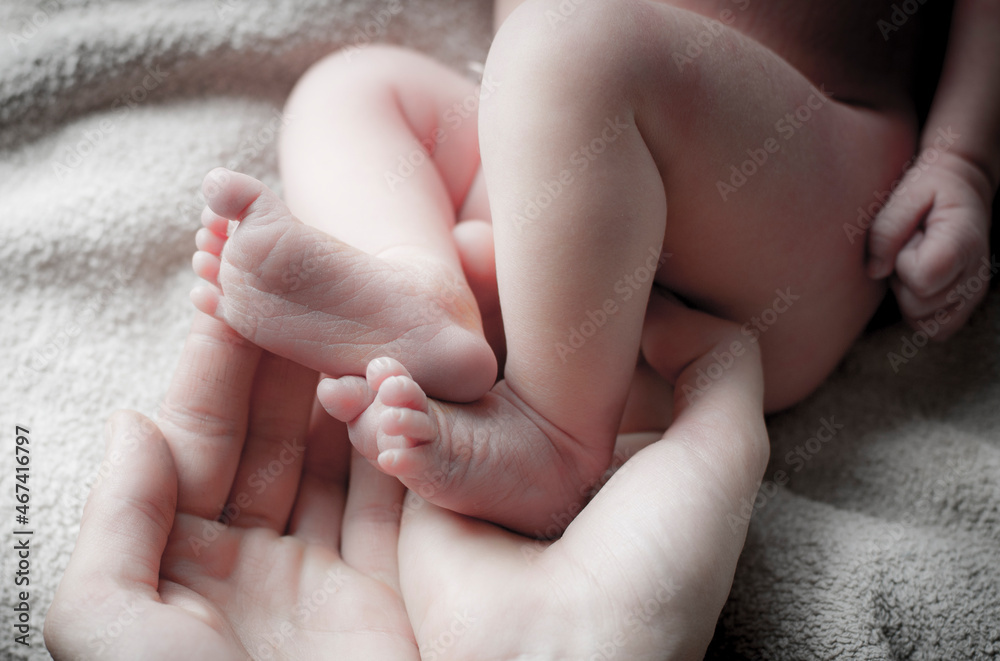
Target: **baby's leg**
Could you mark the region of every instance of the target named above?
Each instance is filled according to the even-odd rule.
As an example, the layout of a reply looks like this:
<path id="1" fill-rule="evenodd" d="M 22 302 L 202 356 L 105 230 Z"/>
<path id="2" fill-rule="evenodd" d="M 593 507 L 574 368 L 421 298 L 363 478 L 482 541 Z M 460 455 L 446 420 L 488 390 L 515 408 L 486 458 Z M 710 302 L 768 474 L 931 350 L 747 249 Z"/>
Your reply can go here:
<path id="1" fill-rule="evenodd" d="M 906 139 L 891 139 L 880 116 L 833 102 L 788 63 L 750 39 L 690 12 L 637 0 L 577 5 L 567 17 L 556 0 L 531 0 L 514 13 L 497 35 L 485 71 L 499 89 L 484 103 L 480 117 L 483 158 L 495 231 L 498 279 L 508 345 L 505 379 L 482 400 L 465 408 L 427 401 L 404 372 L 384 361 L 371 366 L 368 385 L 378 393 L 372 406 L 353 423 L 363 453 L 439 504 L 534 533 L 574 510 L 607 465 L 634 365 L 654 268 L 660 267 L 659 280 L 720 317 L 744 324 L 774 302 L 776 290 L 810 298 L 792 309 L 782 302 L 782 326 L 767 337 L 783 337 L 773 369 L 800 390 L 836 361 L 879 294 L 862 273 L 863 248 L 844 240 L 841 225 L 878 182 L 887 182 L 903 159 Z M 355 412 L 354 404 L 365 402 L 364 387 L 355 379 L 321 385 L 321 401 L 342 414 Z M 747 158 L 759 159 L 752 181 L 737 191 L 719 188 Z M 692 61 L 683 61 L 685 45 L 709 29 L 714 42 Z M 699 357 L 685 356 L 678 337 L 676 357 L 658 355 L 658 363 L 683 367 Z M 756 340 L 743 333 L 733 351 L 757 350 Z M 793 396 L 778 379 L 778 403 Z M 786 357 L 802 355 L 809 361 L 800 367 Z M 710 353 L 726 354 L 714 343 L 701 348 Z M 663 244 L 675 254 L 662 262 Z"/>
<path id="2" fill-rule="evenodd" d="M 334 375 L 362 374 L 369 359 L 386 353 L 399 357 L 435 396 L 465 402 L 481 396 L 495 382 L 496 359 L 483 337 L 477 305 L 463 273 L 451 230 L 479 167 L 476 112 L 478 92 L 472 83 L 426 57 L 394 48 L 372 47 L 361 52 L 346 51 L 318 63 L 301 79 L 287 105 L 280 154 L 285 193 L 291 211 L 256 182 L 219 170 L 205 181 L 209 205 L 195 270 L 220 287 L 204 289 L 194 297 L 197 304 L 266 349 Z M 223 249 L 224 224 L 221 217 L 242 221 Z"/>

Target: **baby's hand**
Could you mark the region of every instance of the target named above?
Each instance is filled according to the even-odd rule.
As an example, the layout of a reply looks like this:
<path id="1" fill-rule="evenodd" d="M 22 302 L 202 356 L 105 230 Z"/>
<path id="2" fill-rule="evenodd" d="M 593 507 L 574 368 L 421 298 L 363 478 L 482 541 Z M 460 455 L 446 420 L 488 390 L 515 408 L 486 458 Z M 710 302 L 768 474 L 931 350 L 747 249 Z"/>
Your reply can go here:
<path id="1" fill-rule="evenodd" d="M 987 177 L 981 169 L 961 156 L 949 153 L 938 153 L 937 161 L 928 164 L 923 157 L 907 173 L 885 207 L 875 219 L 868 240 L 869 276 L 879 279 L 887 277 L 895 271 L 891 284 L 904 317 L 911 326 L 936 315 L 941 330 L 931 337 L 941 342 L 962 327 L 987 290 L 990 269 L 984 268 L 984 261 L 988 265 L 990 210 L 992 191 Z"/>

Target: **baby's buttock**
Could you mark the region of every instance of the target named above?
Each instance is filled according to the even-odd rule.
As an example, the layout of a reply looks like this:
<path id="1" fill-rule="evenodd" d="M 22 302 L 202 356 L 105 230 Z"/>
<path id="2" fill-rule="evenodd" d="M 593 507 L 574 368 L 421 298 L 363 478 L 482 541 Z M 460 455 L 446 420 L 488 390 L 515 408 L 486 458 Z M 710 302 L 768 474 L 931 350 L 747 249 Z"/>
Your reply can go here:
<path id="1" fill-rule="evenodd" d="M 782 162 L 782 152 L 770 153 L 763 143 L 746 142 L 733 160 L 714 168 L 715 183 L 703 196 L 683 184 L 667 187 L 668 213 L 661 266 L 656 281 L 695 307 L 740 324 L 745 343 L 760 343 L 765 370 L 767 411 L 780 410 L 800 401 L 823 382 L 864 328 L 885 295 L 885 283 L 868 278 L 865 269 L 867 231 L 913 150 L 915 135 L 904 124 L 862 110 L 853 117 L 854 130 L 844 143 L 828 142 L 795 173 Z"/>
<path id="2" fill-rule="evenodd" d="M 668 210 L 662 264 L 656 281 L 695 307 L 740 324 L 745 343 L 760 343 L 765 369 L 768 411 L 783 409 L 807 396 L 828 376 L 864 328 L 885 294 L 885 284 L 867 278 L 865 267 L 867 229 L 915 149 L 916 124 L 896 71 L 875 52 L 871 72 L 858 71 L 855 52 L 839 62 L 833 55 L 849 41 L 837 30 L 848 30 L 849 8 L 857 9 L 863 26 L 874 10 L 861 1 L 804 3 L 788 0 L 687 0 L 667 3 L 719 19 L 724 8 L 743 17 L 726 20 L 772 53 L 736 41 L 725 46 L 743 65 L 707 54 L 690 64 L 700 67 L 695 96 L 702 96 L 699 108 L 664 107 L 664 113 L 685 113 L 683 137 L 677 132 L 650 146 L 658 163 L 666 163 L 664 178 Z M 822 21 L 825 11 L 832 33 L 820 40 L 821 28 L 810 28 L 810 21 Z M 873 73 L 890 78 L 879 94 L 865 98 L 876 87 Z M 665 124 L 678 124 L 675 115 Z"/>

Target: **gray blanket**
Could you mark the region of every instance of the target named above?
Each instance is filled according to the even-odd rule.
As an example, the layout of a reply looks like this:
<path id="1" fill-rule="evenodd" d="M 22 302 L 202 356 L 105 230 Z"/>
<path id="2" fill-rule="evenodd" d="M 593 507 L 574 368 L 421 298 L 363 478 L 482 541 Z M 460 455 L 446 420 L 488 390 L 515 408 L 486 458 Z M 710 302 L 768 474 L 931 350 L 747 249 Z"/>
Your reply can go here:
<path id="1" fill-rule="evenodd" d="M 0 658 L 46 658 L 40 633 L 43 618 L 73 546 L 84 501 L 100 462 L 102 421 L 117 407 L 155 415 L 193 314 L 186 294 L 196 281 L 188 266 L 198 221 L 200 177 L 215 165 L 226 164 L 276 185 L 275 142 L 283 99 L 306 66 L 337 47 L 388 41 L 423 49 L 459 69 L 484 58 L 489 39 L 489 3 L 461 0 L 1 0 L 0 5 L 0 324 L 2 453 Z M 828 383 L 808 402 L 772 419 L 772 472 L 758 499 L 739 514 L 753 517 L 747 545 L 709 656 L 716 658 L 987 658 L 1000 655 L 1000 368 L 997 353 L 1000 299 L 994 295 L 966 330 L 945 346 L 926 346 L 910 331 L 898 325 L 863 339 Z M 13 436 L 17 423 L 31 429 L 31 648 L 16 645 L 13 640 Z"/>

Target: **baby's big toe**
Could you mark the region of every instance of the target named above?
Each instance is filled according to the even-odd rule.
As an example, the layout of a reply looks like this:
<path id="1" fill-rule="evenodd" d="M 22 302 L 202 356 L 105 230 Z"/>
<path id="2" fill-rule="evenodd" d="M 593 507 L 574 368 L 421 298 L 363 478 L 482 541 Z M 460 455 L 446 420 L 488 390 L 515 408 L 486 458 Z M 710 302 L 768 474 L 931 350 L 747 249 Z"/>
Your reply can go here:
<path id="1" fill-rule="evenodd" d="M 380 404 L 389 408 L 395 408 L 399 407 L 422 411 L 427 411 L 427 397 L 423 390 L 411 376 L 407 369 L 398 361 L 392 358 L 382 357 L 370 361 L 367 370 L 366 376 L 369 387 L 378 393 L 377 399 Z"/>
<path id="2" fill-rule="evenodd" d="M 278 196 L 260 181 L 248 175 L 223 168 L 215 168 L 203 179 L 202 190 L 209 209 L 222 218 L 242 221 L 252 217 L 256 219 L 274 219 L 290 215 L 287 208 Z"/>
<path id="3" fill-rule="evenodd" d="M 336 419 L 346 423 L 353 421 L 360 415 L 373 403 L 374 395 L 367 385 L 364 379 L 356 376 L 346 376 L 338 378 L 327 378 L 322 380 L 317 388 L 317 397 L 320 403 L 329 414 Z"/>

